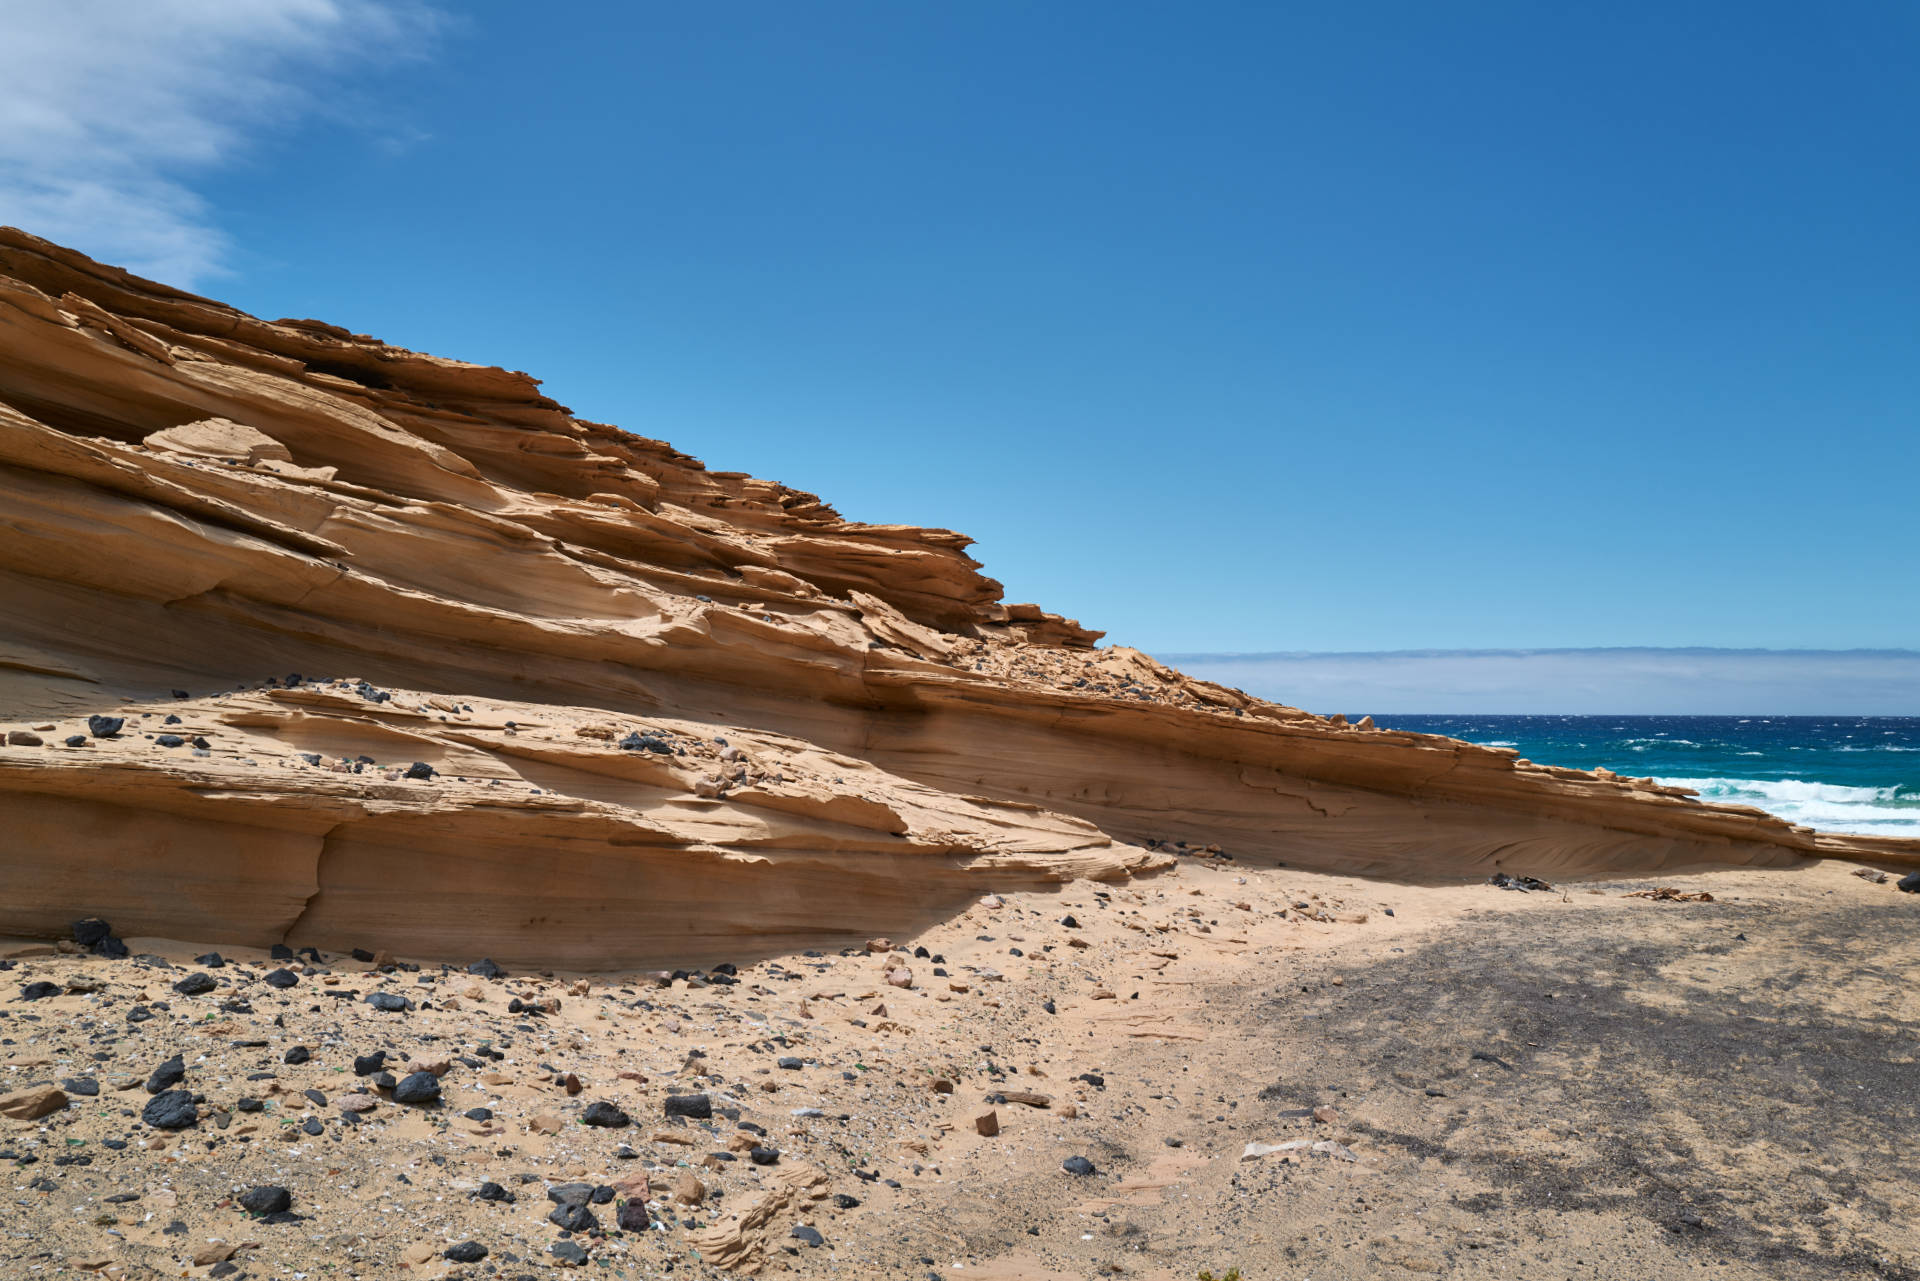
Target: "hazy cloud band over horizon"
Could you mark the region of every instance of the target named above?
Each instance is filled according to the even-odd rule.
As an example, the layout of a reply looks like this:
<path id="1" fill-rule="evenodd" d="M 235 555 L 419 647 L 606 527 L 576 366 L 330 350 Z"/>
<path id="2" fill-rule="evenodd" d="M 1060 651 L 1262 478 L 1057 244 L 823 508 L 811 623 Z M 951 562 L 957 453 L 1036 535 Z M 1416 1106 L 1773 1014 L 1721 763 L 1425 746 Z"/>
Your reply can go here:
<path id="1" fill-rule="evenodd" d="M 231 242 L 192 181 L 239 159 L 271 132 L 304 119 L 341 112 L 341 97 L 319 91 L 342 66 L 395 60 L 416 51 L 439 23 L 437 12 L 418 0 L 17 0 L 7 6 L 0 48 L 0 220 L 177 287 L 194 288 L 220 272 Z"/>
<path id="2" fill-rule="evenodd" d="M 1607 648 L 1527 650 L 1425 650 L 1347 653 L 1157 654 L 1187 673 L 1320 714 L 1511 714 L 1920 715 L 1920 650 L 1778 650 L 1683 648 Z"/>

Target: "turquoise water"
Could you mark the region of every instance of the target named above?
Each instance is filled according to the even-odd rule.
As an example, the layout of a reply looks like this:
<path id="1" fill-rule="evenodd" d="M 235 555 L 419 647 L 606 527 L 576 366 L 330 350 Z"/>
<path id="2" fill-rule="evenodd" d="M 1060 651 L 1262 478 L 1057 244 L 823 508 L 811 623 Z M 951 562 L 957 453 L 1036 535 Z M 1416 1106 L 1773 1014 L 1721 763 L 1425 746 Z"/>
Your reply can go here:
<path id="1" fill-rule="evenodd" d="M 1920 717 L 1480 716 L 1375 716 L 1382 727 L 1446 735 L 1482 744 L 1515 748 L 1521 756 L 1542 764 L 1587 768 L 1599 766 L 1698 790 L 1704 800 L 1748 805 L 1825 830 L 1920 838 Z"/>

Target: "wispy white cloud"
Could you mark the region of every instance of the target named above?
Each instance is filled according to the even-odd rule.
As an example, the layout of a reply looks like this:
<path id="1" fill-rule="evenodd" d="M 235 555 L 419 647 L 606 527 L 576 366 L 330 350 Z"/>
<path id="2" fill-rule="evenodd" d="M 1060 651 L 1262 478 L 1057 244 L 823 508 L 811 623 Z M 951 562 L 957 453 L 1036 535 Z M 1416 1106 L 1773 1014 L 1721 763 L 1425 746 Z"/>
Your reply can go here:
<path id="1" fill-rule="evenodd" d="M 1619 648 L 1595 649 L 1161 655 L 1183 671 L 1318 713 L 1379 714 L 1477 714 L 1920 715 L 1920 650 L 1797 651 L 1781 650 Z"/>
<path id="2" fill-rule="evenodd" d="M 0 7 L 0 223 L 13 224 L 172 284 L 190 287 L 220 272 L 228 246 L 215 210 L 195 191 L 194 182 L 300 118 L 331 110 L 335 92 L 349 71 L 419 53 L 435 31 L 437 13 L 421 0 L 10 0 Z"/>

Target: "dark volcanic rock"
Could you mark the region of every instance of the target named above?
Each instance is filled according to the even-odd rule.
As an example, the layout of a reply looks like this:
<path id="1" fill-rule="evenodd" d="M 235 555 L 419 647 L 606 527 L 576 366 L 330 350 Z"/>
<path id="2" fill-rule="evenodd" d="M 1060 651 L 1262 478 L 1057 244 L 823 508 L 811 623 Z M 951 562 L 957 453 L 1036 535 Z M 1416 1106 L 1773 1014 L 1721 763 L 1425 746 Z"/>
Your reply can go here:
<path id="1" fill-rule="evenodd" d="M 709 1096 L 703 1093 L 666 1096 L 664 1103 L 664 1115 L 669 1116 L 678 1116 L 693 1119 L 710 1119 L 712 1115 L 712 1105 Z"/>
<path id="2" fill-rule="evenodd" d="M 599 1225 L 597 1218 L 585 1205 L 557 1205 L 547 1218 L 561 1229 L 574 1232 L 585 1232 L 597 1229 Z"/>
<path id="3" fill-rule="evenodd" d="M 442 1254 L 447 1260 L 458 1263 L 474 1263 L 485 1259 L 489 1253 L 487 1247 L 476 1241 L 467 1241 L 447 1248 Z"/>
<path id="4" fill-rule="evenodd" d="M 95 738 L 104 738 L 118 735 L 125 724 L 124 718 L 99 715 L 90 715 L 87 722 L 90 735 Z"/>
<path id="5" fill-rule="evenodd" d="M 205 994 L 216 989 L 218 983 L 209 975 L 197 972 L 189 975 L 173 985 L 174 990 L 181 995 L 192 996 Z"/>
<path id="6" fill-rule="evenodd" d="M 589 1105 L 582 1114 L 582 1122 L 589 1126 L 605 1128 L 622 1128 L 630 1125 L 630 1116 L 612 1103 L 596 1102 Z"/>
<path id="7" fill-rule="evenodd" d="M 190 1092 L 174 1090 L 158 1094 L 151 1100 L 142 1113 L 142 1119 L 149 1127 L 165 1130 L 177 1130 L 192 1127 L 197 1123 L 197 1109 Z"/>
<path id="8" fill-rule="evenodd" d="M 298 976 L 283 967 L 272 971 L 263 976 L 263 982 L 272 987 L 283 990 L 296 986 L 299 981 Z"/>
<path id="9" fill-rule="evenodd" d="M 157 1095 L 184 1080 L 186 1072 L 182 1056 L 176 1055 L 156 1067 L 145 1084 L 146 1093 Z"/>
<path id="10" fill-rule="evenodd" d="M 73 922 L 70 927 L 73 941 L 81 947 L 90 949 L 112 933 L 110 924 L 99 918 L 87 918 Z"/>
<path id="11" fill-rule="evenodd" d="M 424 1105 L 439 1100 L 441 1093 L 440 1081 L 432 1072 L 414 1072 L 401 1080 L 393 1087 L 392 1098 L 396 1103 Z"/>
<path id="12" fill-rule="evenodd" d="M 251 1214 L 262 1216 L 284 1212 L 291 1208 L 292 1196 L 288 1189 L 275 1185 L 263 1185 L 252 1188 L 240 1198 L 240 1205 Z"/>
<path id="13" fill-rule="evenodd" d="M 1076 1155 L 1068 1158 L 1062 1164 L 1062 1169 L 1067 1173 L 1084 1176 L 1094 1174 L 1096 1170 L 1092 1162 L 1085 1157 Z"/>

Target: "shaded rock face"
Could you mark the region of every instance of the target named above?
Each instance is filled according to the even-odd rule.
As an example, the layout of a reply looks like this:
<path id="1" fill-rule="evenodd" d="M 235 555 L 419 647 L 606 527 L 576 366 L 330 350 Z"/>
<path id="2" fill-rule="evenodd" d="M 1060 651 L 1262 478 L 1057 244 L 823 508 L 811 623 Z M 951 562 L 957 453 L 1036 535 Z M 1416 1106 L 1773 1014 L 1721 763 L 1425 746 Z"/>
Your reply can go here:
<path id="1" fill-rule="evenodd" d="M 139 278 L 20 232 L 0 228 L 0 655 L 0 818 L 16 836 L 1 853 L 0 932 L 58 935 L 75 916 L 98 912 L 124 934 L 493 957 L 508 966 L 640 967 L 737 957 L 746 938 L 771 949 L 904 931 L 993 888 L 1141 874 L 1195 846 L 1324 870 L 1435 879 L 1484 876 L 1497 865 L 1539 876 L 1793 862 L 1823 852 L 1913 861 L 1920 845 L 1828 836 L 1637 781 L 1532 766 L 1492 748 L 1332 722 L 1186 677 L 1037 606 L 1007 603 L 953 531 L 850 523 L 815 496 L 737 473 L 712 472 L 663 443 L 574 417 L 527 375 L 409 352 L 314 320 L 265 321 Z M 177 747 L 149 740 L 168 715 Z"/>

